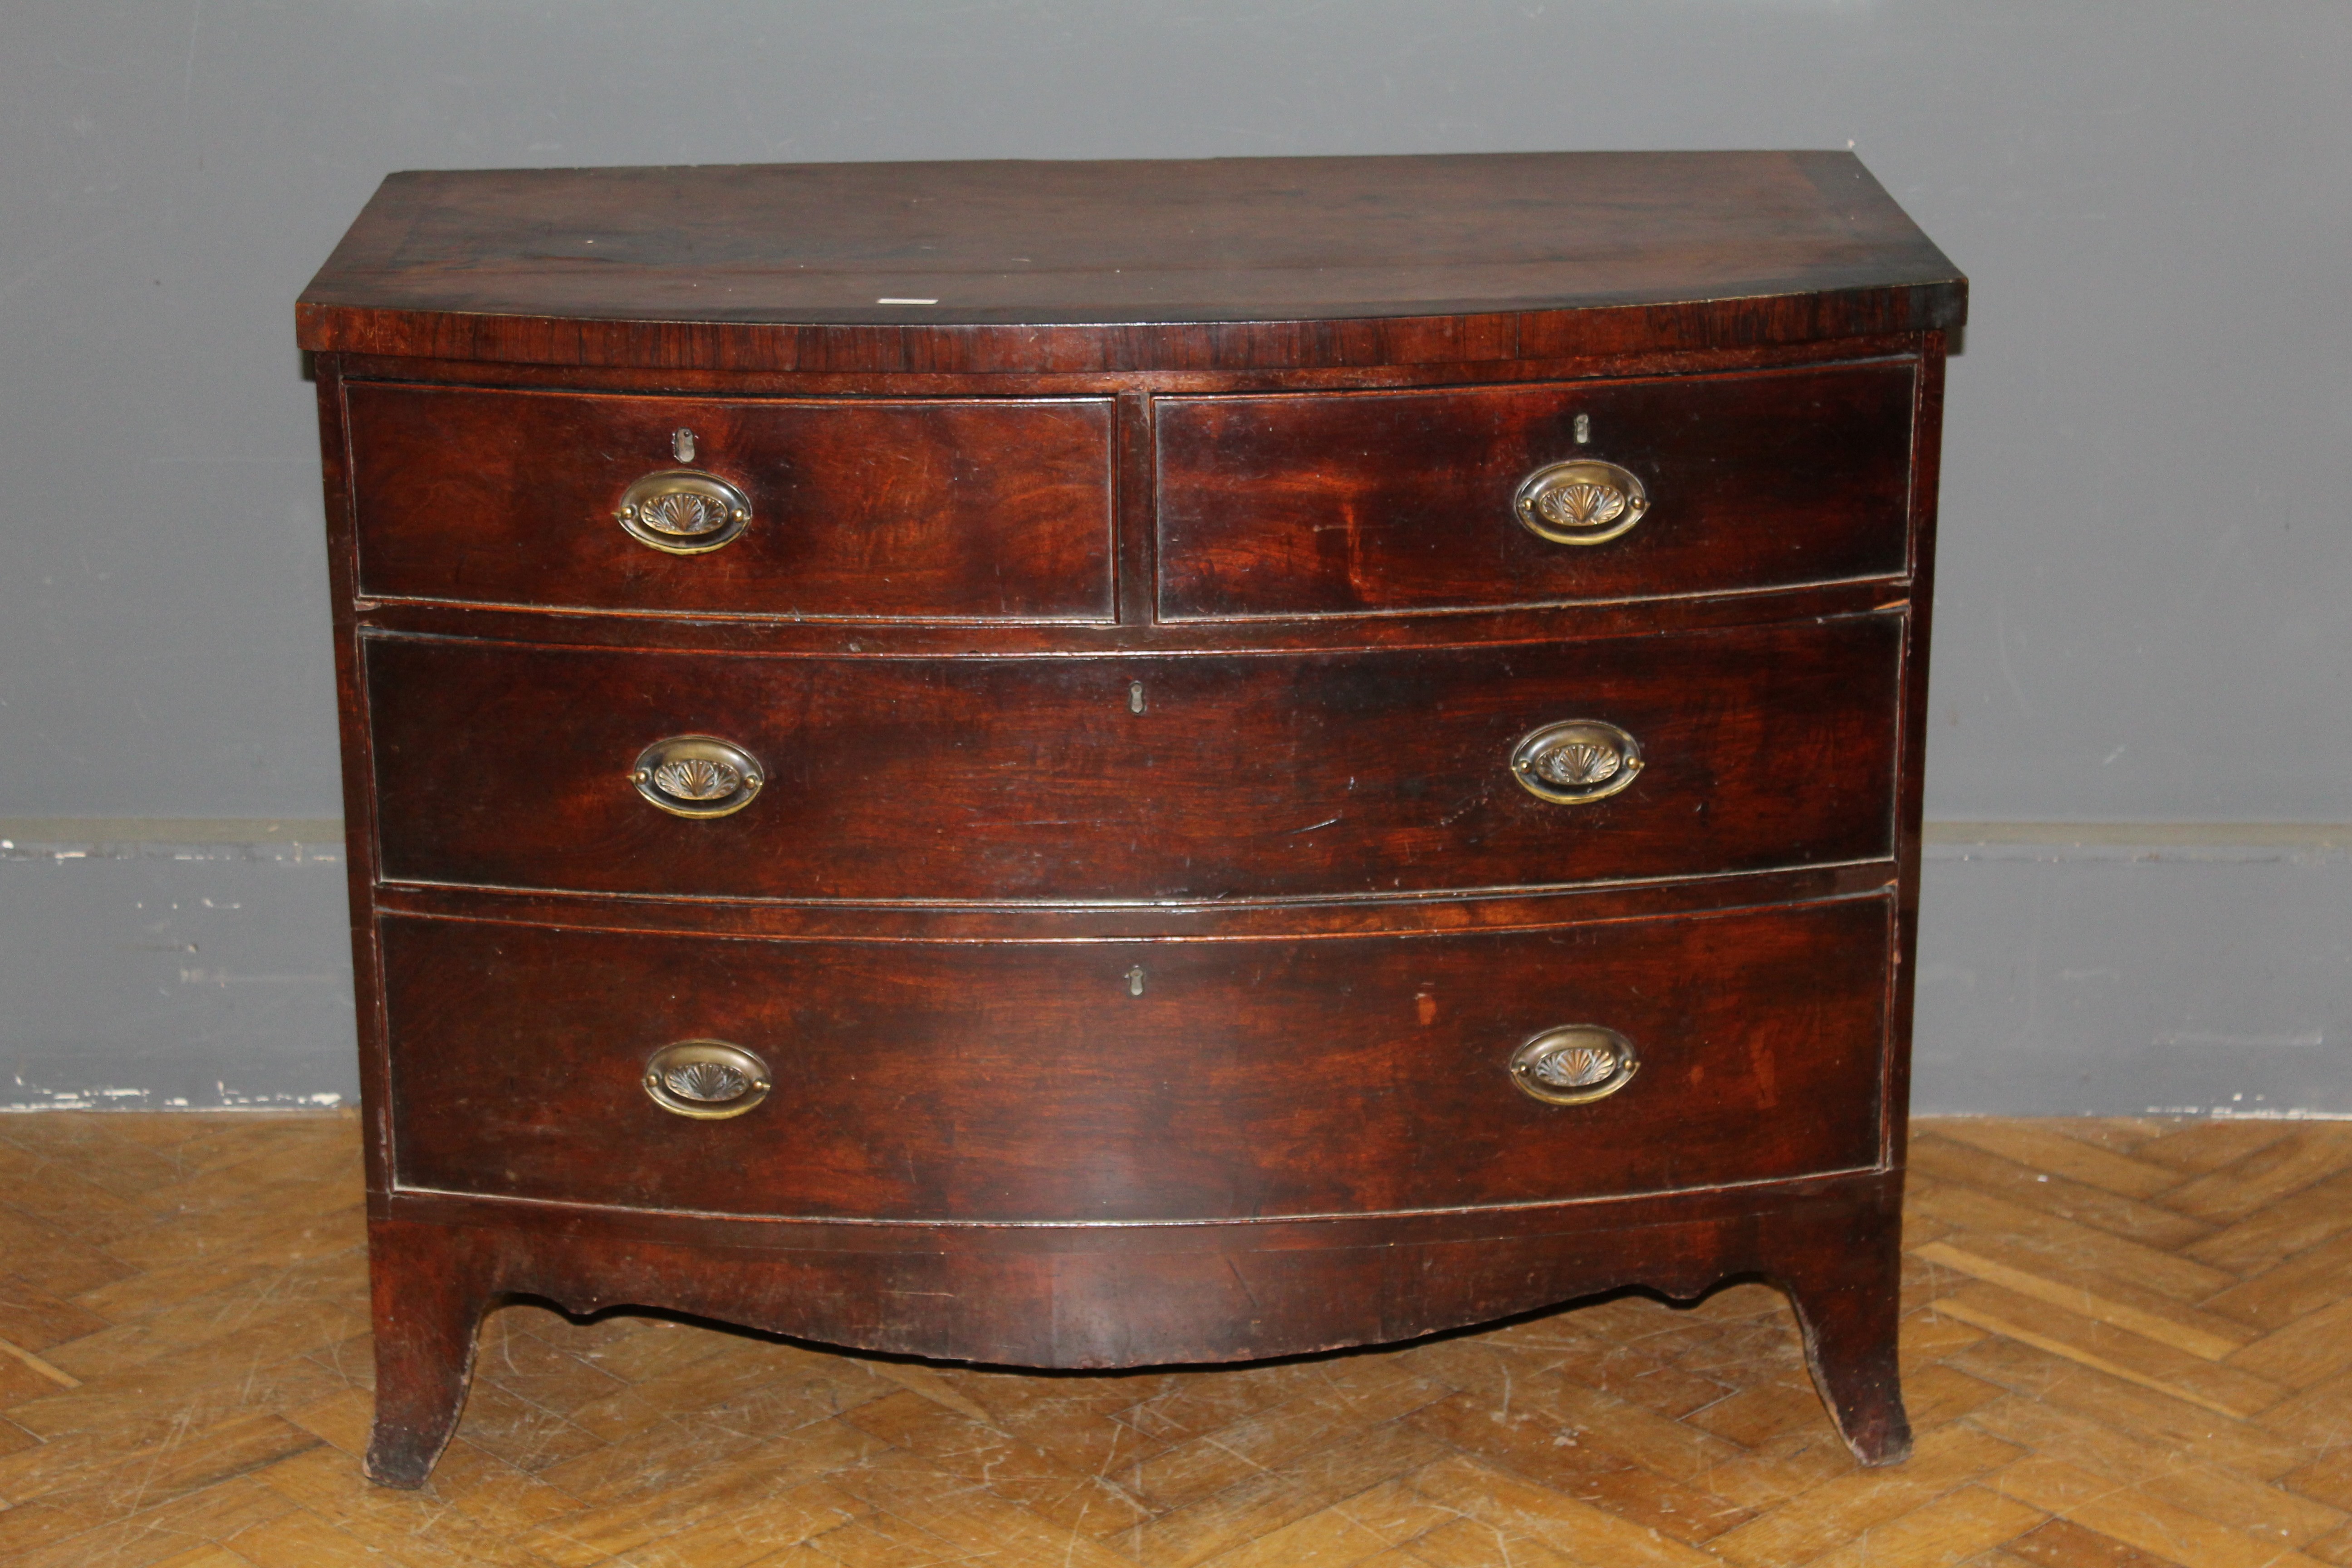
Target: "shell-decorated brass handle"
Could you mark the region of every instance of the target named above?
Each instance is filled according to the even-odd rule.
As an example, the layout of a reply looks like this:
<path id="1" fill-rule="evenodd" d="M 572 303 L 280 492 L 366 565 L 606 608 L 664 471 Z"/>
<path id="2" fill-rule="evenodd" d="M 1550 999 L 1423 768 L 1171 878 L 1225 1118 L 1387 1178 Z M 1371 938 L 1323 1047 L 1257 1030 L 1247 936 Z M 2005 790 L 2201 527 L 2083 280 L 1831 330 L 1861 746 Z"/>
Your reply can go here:
<path id="1" fill-rule="evenodd" d="M 1515 498 L 1514 513 L 1524 528 L 1549 542 L 1575 545 L 1599 544 L 1621 536 L 1641 521 L 1651 503 L 1643 480 L 1624 468 L 1606 461 L 1589 459 L 1557 463 L 1537 469 L 1523 480 Z"/>
<path id="2" fill-rule="evenodd" d="M 1509 1060 L 1509 1072 L 1515 1085 L 1533 1098 L 1552 1104 L 1580 1104 L 1601 1099 L 1622 1089 L 1638 1069 L 1639 1059 L 1632 1042 L 1618 1031 L 1597 1025 L 1575 1025 L 1549 1029 L 1521 1045 Z"/>
<path id="3" fill-rule="evenodd" d="M 647 474 L 630 486 L 620 498 L 615 515 L 621 526 L 635 540 L 658 551 L 677 554 L 698 554 L 718 550 L 740 536 L 751 520 L 751 502 L 740 489 L 716 475 L 698 469 L 674 468 Z"/>
<path id="4" fill-rule="evenodd" d="M 630 780 L 644 799 L 667 813 L 685 818 L 715 818 L 733 814 L 749 805 L 765 783 L 763 768 L 748 752 L 722 739 L 706 735 L 679 735 L 656 742 L 639 754 L 630 772 Z"/>
<path id="5" fill-rule="evenodd" d="M 1548 803 L 1565 805 L 1584 804 L 1604 799 L 1629 787 L 1644 765 L 1638 741 L 1622 728 L 1597 720 L 1572 720 L 1546 725 L 1527 734 L 1515 745 L 1508 763 L 1513 777 L 1528 791 Z"/>
<path id="6" fill-rule="evenodd" d="M 759 1057 L 741 1047 L 718 1039 L 701 1038 L 677 1042 L 660 1048 L 647 1060 L 641 1081 L 646 1094 L 663 1110 L 698 1120 L 719 1120 L 740 1115 L 762 1102 L 772 1087 L 770 1071 Z"/>

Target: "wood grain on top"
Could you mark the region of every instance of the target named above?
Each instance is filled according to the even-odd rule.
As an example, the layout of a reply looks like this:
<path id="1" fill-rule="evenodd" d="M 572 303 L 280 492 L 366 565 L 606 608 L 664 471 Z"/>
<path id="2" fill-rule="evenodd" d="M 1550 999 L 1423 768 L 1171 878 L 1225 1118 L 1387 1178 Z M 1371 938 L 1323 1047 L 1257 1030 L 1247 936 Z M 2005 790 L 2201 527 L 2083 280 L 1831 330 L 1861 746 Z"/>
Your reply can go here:
<path id="1" fill-rule="evenodd" d="M 305 349 L 551 363 L 820 369 L 1054 370 L 1268 367 L 1518 357 L 1822 338 L 1950 327 L 1964 314 L 1966 282 L 1850 153 L 1823 152 L 1551 153 L 1113 162 L 976 162 L 404 173 L 387 179 L 297 307 Z"/>

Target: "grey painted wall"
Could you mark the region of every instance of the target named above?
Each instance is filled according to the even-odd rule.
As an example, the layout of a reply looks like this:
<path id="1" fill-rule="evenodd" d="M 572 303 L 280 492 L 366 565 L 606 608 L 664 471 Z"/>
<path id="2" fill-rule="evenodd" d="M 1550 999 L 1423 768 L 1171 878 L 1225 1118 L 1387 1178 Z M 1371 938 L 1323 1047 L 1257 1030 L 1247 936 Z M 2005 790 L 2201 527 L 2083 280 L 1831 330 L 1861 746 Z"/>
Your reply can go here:
<path id="1" fill-rule="evenodd" d="M 2352 312 L 2343 275 L 2352 241 L 2352 9 L 2336 3 L 1670 0 L 1608 5 L 1429 0 L 786 4 L 780 0 L 15 0 L 0 11 L 0 817 L 326 817 L 338 805 L 310 395 L 290 341 L 290 300 L 383 172 L 420 166 L 975 156 L 1126 156 L 1593 147 L 1852 146 L 1975 280 L 1974 322 L 1952 373 L 1928 810 L 1973 821 L 2352 821 L 2352 731 L 2341 696 L 2352 669 Z M 2262 962 L 2216 934 L 2264 929 L 2261 876 L 2234 860 L 2184 865 L 2162 894 L 2098 861 L 2044 855 L 1987 895 L 1974 861 L 1929 881 L 1928 934 L 1955 973 L 2000 973 L 2016 947 L 2006 900 L 2079 899 L 2064 924 L 2132 944 L 2150 994 L 2032 1013 L 2015 1036 L 2065 1058 L 2103 1051 L 2156 1093 L 2170 1072 L 2148 1017 L 2261 993 Z M 79 1063 L 89 1084 L 218 1081 L 240 1036 L 208 1015 L 178 1026 L 116 1013 L 102 977 L 136 973 L 94 956 L 138 937 L 109 878 L 150 876 L 167 904 L 245 861 L 0 862 L 0 1063 Z M 2342 1036 L 2317 1016 L 2252 1033 L 2324 1038 L 2260 1092 L 2316 1107 L 2347 1081 Z M 349 1053 L 339 1023 L 316 1041 L 261 1052 L 241 1093 L 303 1095 Z M 317 870 L 251 883 L 286 932 L 310 942 L 334 906 Z M 1959 1072 L 1953 1093 L 1992 1110 L 1993 1078 Z M 33 963 L 66 931 L 88 964 Z M 2161 896 L 2187 912 L 2150 925 L 2141 900 Z M 2303 928 L 2343 919 L 2334 890 Z"/>

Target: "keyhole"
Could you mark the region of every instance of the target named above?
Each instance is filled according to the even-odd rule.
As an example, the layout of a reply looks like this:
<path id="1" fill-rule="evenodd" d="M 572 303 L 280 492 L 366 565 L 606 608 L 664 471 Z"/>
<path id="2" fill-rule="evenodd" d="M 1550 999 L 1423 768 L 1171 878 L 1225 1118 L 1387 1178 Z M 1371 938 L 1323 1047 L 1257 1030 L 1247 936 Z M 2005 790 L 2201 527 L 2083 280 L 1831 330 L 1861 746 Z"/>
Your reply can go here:
<path id="1" fill-rule="evenodd" d="M 694 461 L 696 457 L 696 437 L 691 429 L 680 427 L 672 433 L 672 447 L 674 457 L 678 462 L 687 463 Z"/>
<path id="2" fill-rule="evenodd" d="M 1581 445 L 1589 444 L 1591 437 L 1591 420 L 1589 415 L 1580 414 L 1574 419 L 1574 437 L 1577 444 Z"/>
<path id="3" fill-rule="evenodd" d="M 1147 703 L 1143 683 L 1138 681 L 1130 683 L 1129 693 L 1129 706 L 1132 713 L 1140 714 L 1146 711 Z"/>
<path id="4" fill-rule="evenodd" d="M 1139 965 L 1129 969 L 1125 976 L 1130 996 L 1140 997 L 1145 994 L 1146 981 L 1146 971 Z"/>

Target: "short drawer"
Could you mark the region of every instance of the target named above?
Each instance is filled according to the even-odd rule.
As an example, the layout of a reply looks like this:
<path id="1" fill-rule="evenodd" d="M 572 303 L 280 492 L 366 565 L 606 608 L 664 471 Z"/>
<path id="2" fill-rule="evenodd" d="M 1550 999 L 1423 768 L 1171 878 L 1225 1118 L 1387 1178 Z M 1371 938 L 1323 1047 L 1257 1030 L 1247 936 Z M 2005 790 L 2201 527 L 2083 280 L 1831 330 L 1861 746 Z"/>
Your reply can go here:
<path id="1" fill-rule="evenodd" d="M 1098 658 L 800 658 L 534 647 L 385 636 L 363 640 L 385 879 L 634 894 L 851 900 L 1208 900 L 1391 894 L 1763 869 L 1881 858 L 1892 854 L 1901 614 L 1662 637 L 1289 655 Z M 1561 790 L 1520 767 L 1544 767 L 1571 782 Z"/>
<path id="2" fill-rule="evenodd" d="M 1229 942 L 929 943 L 719 940 L 389 917 L 382 922 L 396 1176 L 404 1187 L 655 1208 L 840 1217 L 1076 1220 L 1288 1215 L 1546 1201 L 1677 1189 L 1871 1166 L 1877 1163 L 1891 904 L 1879 896 L 1740 912 L 1482 934 Z M 1560 1104 L 1522 1090 L 1513 1058 L 1568 1026 L 1612 1031 L 1632 1055 L 1601 1098 Z M 731 1117 L 674 1113 L 646 1086 L 688 1040 L 748 1052 L 745 1092 L 720 1073 L 660 1090 L 704 1113 L 758 1100 Z"/>
<path id="3" fill-rule="evenodd" d="M 521 392 L 363 383 L 346 387 L 362 596 L 788 617 L 1098 620 L 1111 617 L 1110 405 L 1108 400 L 737 400 Z"/>
<path id="4" fill-rule="evenodd" d="M 1173 397 L 1157 403 L 1160 614 L 1169 619 L 1406 613 L 1760 589 L 1906 574 L 1916 369 L 1908 360 L 1744 374 L 1512 385 L 1459 390 Z M 1531 479 L 1591 478 L 1555 465 L 1612 464 L 1640 486 L 1615 503 L 1639 513 L 1633 524 L 1598 490 L 1585 494 L 1587 521 L 1571 510 L 1546 538 L 1524 521 L 1518 498 Z"/>

